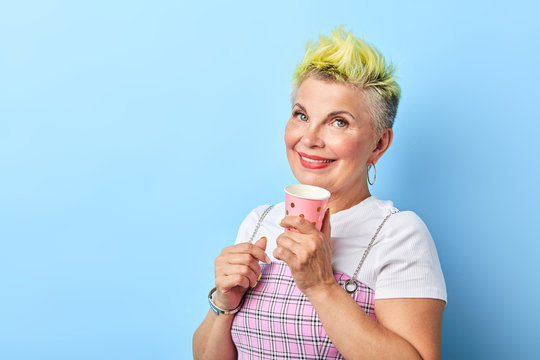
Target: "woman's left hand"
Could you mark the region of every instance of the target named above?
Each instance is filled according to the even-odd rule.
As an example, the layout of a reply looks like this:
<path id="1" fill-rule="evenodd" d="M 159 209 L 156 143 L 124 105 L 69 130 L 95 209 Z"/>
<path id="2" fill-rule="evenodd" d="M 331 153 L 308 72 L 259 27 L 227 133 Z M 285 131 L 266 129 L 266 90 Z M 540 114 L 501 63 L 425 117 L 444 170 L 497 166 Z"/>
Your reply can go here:
<path id="1" fill-rule="evenodd" d="M 332 264 L 332 257 L 330 218 L 329 210 L 327 210 L 323 222 L 321 232 L 313 224 L 301 217 L 295 216 L 287 216 L 281 221 L 280 225 L 285 228 L 285 232 L 277 238 L 277 246 L 273 253 L 274 257 L 287 263 L 297 286 L 307 297 L 309 293 L 336 283 L 333 273 Z M 296 231 L 288 230 L 293 227 Z"/>

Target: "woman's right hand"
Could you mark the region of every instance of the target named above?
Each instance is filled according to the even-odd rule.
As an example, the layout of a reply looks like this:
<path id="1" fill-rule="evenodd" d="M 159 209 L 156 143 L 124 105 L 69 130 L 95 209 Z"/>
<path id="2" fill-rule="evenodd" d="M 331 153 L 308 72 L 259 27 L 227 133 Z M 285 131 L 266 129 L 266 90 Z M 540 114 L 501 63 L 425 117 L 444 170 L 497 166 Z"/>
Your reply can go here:
<path id="1" fill-rule="evenodd" d="M 261 273 L 260 261 L 270 264 L 270 260 L 265 251 L 267 240 L 263 235 L 255 244 L 245 243 L 240 243 L 223 249 L 221 253 L 215 260 L 215 282 L 217 291 L 213 301 L 219 307 L 226 310 L 231 310 L 237 307 L 248 288 L 256 285 Z"/>

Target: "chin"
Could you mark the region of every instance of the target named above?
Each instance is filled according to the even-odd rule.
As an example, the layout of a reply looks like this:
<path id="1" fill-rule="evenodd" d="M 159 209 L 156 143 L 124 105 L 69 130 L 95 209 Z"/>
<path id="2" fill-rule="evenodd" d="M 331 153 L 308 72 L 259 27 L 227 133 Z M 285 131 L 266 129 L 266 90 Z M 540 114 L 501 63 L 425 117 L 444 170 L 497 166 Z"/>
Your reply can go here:
<path id="1" fill-rule="evenodd" d="M 302 176 L 295 176 L 299 183 L 307 185 L 311 185 L 320 187 L 324 188 L 328 190 L 328 184 L 325 182 L 321 181 L 321 175 L 311 174 L 302 174 Z"/>
<path id="2" fill-rule="evenodd" d="M 330 191 L 328 187 L 328 182 L 324 180 L 328 175 L 326 174 L 316 173 L 313 171 L 308 170 L 310 169 L 306 169 L 299 163 L 295 166 L 291 166 L 291 170 L 294 176 L 300 184 L 311 185 L 321 187 L 326 189 Z"/>

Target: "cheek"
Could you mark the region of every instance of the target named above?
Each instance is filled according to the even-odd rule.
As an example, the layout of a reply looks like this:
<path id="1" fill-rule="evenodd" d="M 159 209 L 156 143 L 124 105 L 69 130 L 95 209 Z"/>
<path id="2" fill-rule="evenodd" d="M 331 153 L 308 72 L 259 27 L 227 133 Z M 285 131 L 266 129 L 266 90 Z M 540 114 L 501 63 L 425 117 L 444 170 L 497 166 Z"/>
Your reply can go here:
<path id="1" fill-rule="evenodd" d="M 336 155 L 341 158 L 353 158 L 357 155 L 359 150 L 359 146 L 358 142 L 351 139 L 346 138 L 332 139 L 331 137 L 332 141 L 327 143 L 327 147 L 328 145 Z"/>
<path id="2" fill-rule="evenodd" d="M 355 138 L 340 138 L 339 141 L 333 141 L 331 145 L 329 144 L 332 150 L 339 158 L 344 159 L 348 159 L 356 163 L 364 162 L 367 157 L 366 150 L 367 148 L 365 143 Z"/>
<path id="3" fill-rule="evenodd" d="M 284 140 L 287 149 L 293 149 L 296 144 L 301 136 L 299 136 L 299 132 L 297 128 L 290 124 L 290 122 L 286 125 L 285 130 Z"/>

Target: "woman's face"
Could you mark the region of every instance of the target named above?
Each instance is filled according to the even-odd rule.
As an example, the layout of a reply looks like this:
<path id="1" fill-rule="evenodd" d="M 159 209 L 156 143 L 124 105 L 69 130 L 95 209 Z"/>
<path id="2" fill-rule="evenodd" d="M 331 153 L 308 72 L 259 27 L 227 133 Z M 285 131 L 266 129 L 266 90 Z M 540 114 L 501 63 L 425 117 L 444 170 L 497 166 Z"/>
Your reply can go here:
<path id="1" fill-rule="evenodd" d="M 386 148 L 381 152 L 377 150 L 380 146 L 375 134 L 367 105 L 363 95 L 359 90 L 340 83 L 308 78 L 299 87 L 290 118 L 285 129 L 285 141 L 288 160 L 293 173 L 300 183 L 314 185 L 328 189 L 332 194 L 332 198 L 360 196 L 367 192 L 366 177 L 368 163 L 376 162 Z"/>

